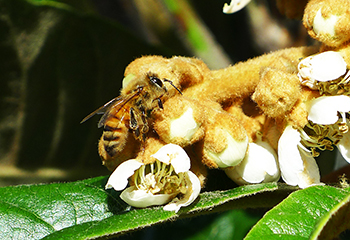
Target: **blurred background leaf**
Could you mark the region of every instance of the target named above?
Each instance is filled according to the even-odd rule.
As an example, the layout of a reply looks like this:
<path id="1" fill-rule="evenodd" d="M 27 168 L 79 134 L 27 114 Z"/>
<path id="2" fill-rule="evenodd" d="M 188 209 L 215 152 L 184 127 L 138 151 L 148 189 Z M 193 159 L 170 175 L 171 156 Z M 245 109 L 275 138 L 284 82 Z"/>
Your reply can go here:
<path id="1" fill-rule="evenodd" d="M 100 164 L 96 147 L 101 131 L 96 128 L 97 118 L 83 125 L 79 125 L 80 120 L 99 106 L 118 95 L 125 66 L 136 57 L 145 54 L 161 54 L 170 56 L 171 51 L 156 49 L 133 35 L 117 23 L 98 18 L 94 15 L 81 12 L 60 3 L 48 2 L 32 3 L 22 0 L 6 1 L 0 1 L 0 18 L 1 53 L 0 59 L 1 65 L 0 134 L 0 165 L 0 176 L 13 180 L 18 176 L 29 177 L 29 181 L 34 181 L 35 176 L 50 180 L 50 174 L 55 178 L 79 179 L 85 176 L 109 173 Z M 67 171 L 60 171 L 56 169 L 67 169 Z M 55 172 L 48 168 L 56 168 Z"/>

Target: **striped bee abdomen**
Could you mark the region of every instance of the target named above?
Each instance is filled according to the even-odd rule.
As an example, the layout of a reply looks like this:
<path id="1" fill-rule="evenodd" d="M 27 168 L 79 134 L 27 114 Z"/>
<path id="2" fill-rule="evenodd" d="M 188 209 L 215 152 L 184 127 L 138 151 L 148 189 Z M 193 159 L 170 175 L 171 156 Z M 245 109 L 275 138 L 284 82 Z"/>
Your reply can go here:
<path id="1" fill-rule="evenodd" d="M 105 160 L 107 160 L 110 158 L 115 158 L 118 153 L 122 151 L 125 145 L 127 137 L 128 137 L 129 131 L 128 127 L 125 125 L 125 121 L 127 121 L 123 116 L 121 121 L 117 116 L 115 116 L 105 123 L 104 130 L 99 143 L 99 153 L 101 157 Z"/>

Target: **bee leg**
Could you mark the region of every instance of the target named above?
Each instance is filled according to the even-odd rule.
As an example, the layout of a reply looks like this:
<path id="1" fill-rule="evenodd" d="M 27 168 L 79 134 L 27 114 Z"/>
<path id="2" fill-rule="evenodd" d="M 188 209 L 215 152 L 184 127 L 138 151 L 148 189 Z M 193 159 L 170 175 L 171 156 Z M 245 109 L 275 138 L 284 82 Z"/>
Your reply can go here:
<path id="1" fill-rule="evenodd" d="M 146 112 L 144 107 L 143 106 L 139 106 L 141 107 L 139 108 L 142 114 L 142 116 L 146 116 Z"/>
<path id="2" fill-rule="evenodd" d="M 135 116 L 135 111 L 131 106 L 130 111 L 130 118 L 129 125 L 130 123 L 130 128 L 134 130 L 136 129 L 138 125 L 137 120 Z"/>
<path id="3" fill-rule="evenodd" d="M 159 108 L 162 109 L 163 109 L 163 104 L 160 98 L 157 99 L 157 100 Z"/>
<path id="4" fill-rule="evenodd" d="M 137 127 L 134 131 L 134 133 L 137 139 L 138 138 L 140 137 L 140 129 L 138 128 Z"/>

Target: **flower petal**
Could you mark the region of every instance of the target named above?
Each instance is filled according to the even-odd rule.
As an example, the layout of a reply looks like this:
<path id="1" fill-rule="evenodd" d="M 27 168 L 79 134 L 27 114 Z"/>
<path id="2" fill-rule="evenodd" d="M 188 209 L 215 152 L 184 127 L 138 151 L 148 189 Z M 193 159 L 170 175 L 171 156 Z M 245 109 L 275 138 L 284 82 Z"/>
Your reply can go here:
<path id="1" fill-rule="evenodd" d="M 346 66 L 347 66 L 345 61 L 339 52 L 329 51 L 315 55 L 310 56 L 302 60 L 298 65 L 299 73 L 302 82 L 305 80 L 311 81 L 311 82 L 315 80 L 323 82 L 334 80 L 340 77 L 346 73 Z"/>
<path id="2" fill-rule="evenodd" d="M 187 189 L 186 193 L 183 195 L 181 199 L 175 198 L 168 204 L 162 208 L 167 211 L 173 211 L 178 212 L 181 207 L 184 207 L 190 205 L 198 196 L 200 192 L 201 188 L 200 180 L 199 179 L 195 174 L 190 171 L 188 171 L 185 177 L 186 177 Z"/>
<path id="3" fill-rule="evenodd" d="M 337 146 L 340 152 L 345 160 L 350 163 L 350 131 L 346 132 L 348 133 L 343 134 L 343 138 L 340 141 Z"/>
<path id="4" fill-rule="evenodd" d="M 126 75 L 122 81 L 122 88 L 125 89 L 128 84 L 135 79 L 135 75 L 133 74 L 128 74 L 127 77 Z"/>
<path id="5" fill-rule="evenodd" d="M 240 10 L 246 6 L 251 0 L 231 0 L 231 2 L 229 6 L 227 3 L 225 3 L 223 8 L 223 12 L 227 14 L 234 13 Z"/>
<path id="6" fill-rule="evenodd" d="M 266 142 L 260 141 L 255 142 L 257 143 L 249 143 L 248 153 L 242 162 L 238 166 L 231 168 L 225 169 L 226 174 L 234 181 L 239 184 L 246 184 L 277 181 L 280 177 L 280 173 L 279 168 L 277 164 L 277 156 L 273 148 Z"/>
<path id="7" fill-rule="evenodd" d="M 209 150 L 206 150 L 208 156 L 221 168 L 225 168 L 229 167 L 236 166 L 243 160 L 246 154 L 248 146 L 248 136 L 242 141 L 238 141 L 233 138 L 226 130 L 221 130 L 225 133 L 227 141 L 227 146 L 222 152 L 218 153 L 213 152 Z"/>
<path id="8" fill-rule="evenodd" d="M 338 27 L 337 22 L 340 17 L 340 16 L 333 15 L 331 14 L 327 14 L 327 17 L 325 18 L 322 16 L 321 7 L 317 12 L 314 19 L 313 24 L 313 30 L 317 35 L 320 34 L 329 35 L 330 38 L 334 38 L 336 37 L 335 28 L 337 25 Z"/>
<path id="9" fill-rule="evenodd" d="M 184 149 L 179 146 L 180 145 L 172 144 L 167 144 L 158 150 L 155 154 L 151 155 L 151 156 L 168 165 L 171 164 L 174 168 L 174 170 L 177 174 L 181 172 L 185 172 L 189 170 L 190 168 L 190 159 Z"/>
<path id="10" fill-rule="evenodd" d="M 196 133 L 200 126 L 200 124 L 196 122 L 193 116 L 193 110 L 190 106 L 180 117 L 171 121 L 170 128 L 170 134 L 171 138 L 180 138 L 185 139 L 188 141 L 190 141 L 195 133 Z"/>
<path id="11" fill-rule="evenodd" d="M 144 164 L 139 162 L 136 160 L 132 159 L 124 162 L 119 165 L 114 171 L 109 178 L 105 188 L 106 189 L 114 188 L 117 191 L 123 190 L 127 185 L 128 183 L 128 178 L 132 176 L 137 169 L 141 167 Z"/>
<path id="12" fill-rule="evenodd" d="M 319 124 L 326 125 L 333 124 L 338 121 L 339 117 L 338 116 L 338 112 L 350 112 L 350 96 L 340 95 L 338 96 L 325 96 L 319 97 L 309 102 L 308 119 L 314 123 Z"/>
<path id="13" fill-rule="evenodd" d="M 289 185 L 295 186 L 297 185 L 301 188 L 305 188 L 314 184 L 320 184 L 320 179 L 319 170 L 315 160 L 306 150 L 300 148 L 299 146 L 301 138 L 299 132 L 291 126 L 287 126 L 279 140 L 278 145 L 278 156 L 282 179 Z"/>
<path id="14" fill-rule="evenodd" d="M 149 192 L 147 192 L 143 190 L 138 190 L 135 186 L 131 186 L 126 189 L 121 193 L 120 198 L 130 205 L 134 207 L 143 208 L 150 206 L 161 205 L 168 203 L 174 196 L 174 194 L 153 194 Z"/>

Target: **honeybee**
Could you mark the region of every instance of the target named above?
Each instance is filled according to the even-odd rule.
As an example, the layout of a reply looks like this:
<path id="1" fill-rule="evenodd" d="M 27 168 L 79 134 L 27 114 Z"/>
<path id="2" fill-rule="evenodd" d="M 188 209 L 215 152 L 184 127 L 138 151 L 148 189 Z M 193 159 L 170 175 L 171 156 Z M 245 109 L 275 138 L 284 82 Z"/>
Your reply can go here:
<path id="1" fill-rule="evenodd" d="M 140 141 L 143 142 L 149 129 L 148 119 L 150 114 L 154 108 L 164 109 L 161 98 L 169 92 L 163 82 L 167 82 L 181 94 L 181 92 L 170 80 L 157 78 L 157 74 L 149 73 L 139 79 L 134 79 L 123 88 L 120 95 L 105 104 L 84 118 L 80 123 L 83 123 L 92 117 L 97 114 L 103 114 L 98 123 L 98 128 L 103 127 L 103 133 L 100 139 L 98 150 L 103 162 L 116 158 L 117 156 L 124 148 L 131 131 L 135 138 Z"/>

